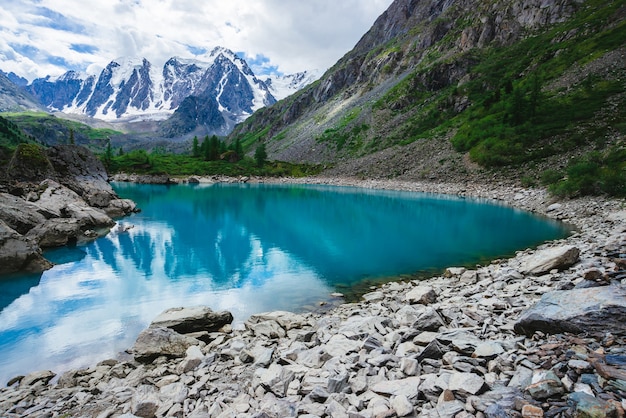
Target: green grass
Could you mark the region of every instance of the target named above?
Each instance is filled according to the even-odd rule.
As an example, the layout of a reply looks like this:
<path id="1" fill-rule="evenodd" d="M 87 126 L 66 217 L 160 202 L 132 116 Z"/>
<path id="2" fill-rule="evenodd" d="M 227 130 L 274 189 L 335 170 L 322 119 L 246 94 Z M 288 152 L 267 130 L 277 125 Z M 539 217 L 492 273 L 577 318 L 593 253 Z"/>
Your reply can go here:
<path id="1" fill-rule="evenodd" d="M 42 112 L 20 112 L 18 113 L 4 113 L 1 115 L 21 129 L 27 137 L 36 138 L 39 142 L 49 145 L 66 144 L 70 143 L 71 132 L 73 132 L 75 143 L 86 146 L 94 151 L 102 151 L 106 145 L 108 138 L 122 134 L 121 132 L 110 129 L 94 128 L 79 122 L 56 117 L 52 115 Z"/>
<path id="2" fill-rule="evenodd" d="M 283 176 L 303 177 L 318 174 L 321 170 L 320 166 L 304 164 L 298 164 L 276 161 L 267 161 L 263 167 L 259 167 L 254 159 L 246 158 L 235 163 L 224 161 L 206 161 L 202 159 L 186 155 L 172 154 L 150 154 L 143 150 L 137 150 L 112 158 L 108 168 L 111 173 L 123 172 L 141 174 L 166 174 L 170 176 L 211 175 L 241 176 L 245 175 L 249 176 L 253 175 L 274 177 Z"/>

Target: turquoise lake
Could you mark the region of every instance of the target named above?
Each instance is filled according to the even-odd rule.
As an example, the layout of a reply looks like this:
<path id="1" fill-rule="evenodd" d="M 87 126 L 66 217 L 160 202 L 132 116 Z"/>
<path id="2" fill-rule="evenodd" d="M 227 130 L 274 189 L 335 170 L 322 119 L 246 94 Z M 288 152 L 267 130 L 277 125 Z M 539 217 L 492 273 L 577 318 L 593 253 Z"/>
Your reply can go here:
<path id="1" fill-rule="evenodd" d="M 16 375 L 47 368 L 59 373 L 70 368 L 83 367 L 113 356 L 132 346 L 138 334 L 164 309 L 179 306 L 209 305 L 214 310 L 231 310 L 237 327 L 252 313 L 274 310 L 304 310 L 331 299 L 331 292 L 354 293 L 404 274 L 437 272 L 448 266 L 472 265 L 511 255 L 516 251 L 568 235 L 567 226 L 509 207 L 477 200 L 418 193 L 311 185 L 228 184 L 160 186 L 118 183 L 113 186 L 122 197 L 133 199 L 143 211 L 117 221 L 129 228 L 125 233 L 114 227 L 108 235 L 88 244 L 45 252 L 56 266 L 40 275 L 17 275 L 0 278 L 0 385 Z"/>

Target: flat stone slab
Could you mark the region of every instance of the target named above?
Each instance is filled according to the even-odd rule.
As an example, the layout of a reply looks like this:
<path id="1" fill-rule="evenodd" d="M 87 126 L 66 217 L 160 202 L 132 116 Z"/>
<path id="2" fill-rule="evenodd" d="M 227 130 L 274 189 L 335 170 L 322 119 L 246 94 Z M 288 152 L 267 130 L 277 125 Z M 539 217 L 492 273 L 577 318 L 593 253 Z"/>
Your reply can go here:
<path id="1" fill-rule="evenodd" d="M 149 327 L 164 327 L 172 329 L 181 334 L 186 334 L 203 331 L 212 332 L 217 331 L 225 325 L 232 323 L 233 317 L 229 311 L 215 312 L 206 306 L 197 306 L 193 307 L 180 307 L 168 309 L 155 318 Z"/>
<path id="2" fill-rule="evenodd" d="M 559 246 L 538 251 L 523 260 L 520 266 L 520 272 L 533 275 L 541 275 L 549 272 L 554 269 L 561 270 L 568 268 L 578 261 L 580 252 L 578 248 L 573 246 Z"/>
<path id="3" fill-rule="evenodd" d="M 626 287 L 622 286 L 602 286 L 593 288 L 574 289 L 565 291 L 555 291 L 544 294 L 538 303 L 522 314 L 514 326 L 515 331 L 520 334 L 531 335 L 536 331 L 541 331 L 545 333 L 557 333 L 568 332 L 577 334 L 585 332 L 611 333 L 615 335 L 626 335 Z"/>

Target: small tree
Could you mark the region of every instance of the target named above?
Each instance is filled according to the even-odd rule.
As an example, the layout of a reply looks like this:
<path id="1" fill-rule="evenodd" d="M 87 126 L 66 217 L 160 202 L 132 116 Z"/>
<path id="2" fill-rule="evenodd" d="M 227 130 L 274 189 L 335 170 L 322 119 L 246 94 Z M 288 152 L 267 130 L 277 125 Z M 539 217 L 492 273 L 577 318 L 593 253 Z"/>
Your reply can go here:
<path id="1" fill-rule="evenodd" d="M 74 130 L 72 129 L 70 129 L 69 134 L 69 144 L 74 145 L 75 143 L 75 137 Z"/>
<path id="2" fill-rule="evenodd" d="M 198 157 L 200 156 L 200 150 L 198 138 L 197 136 L 194 136 L 192 146 L 192 156 L 197 158 Z"/>
<path id="3" fill-rule="evenodd" d="M 241 144 L 239 138 L 236 138 L 234 150 L 237 155 L 238 160 L 239 159 L 242 159 L 244 156 L 243 149 Z"/>
<path id="4" fill-rule="evenodd" d="M 113 151 L 111 145 L 110 138 L 107 142 L 107 145 L 105 149 L 104 158 L 104 164 L 107 169 L 110 169 L 112 164 L 113 155 Z"/>
<path id="5" fill-rule="evenodd" d="M 266 147 L 264 143 L 260 143 L 262 144 L 258 145 L 255 151 L 254 157 L 258 167 L 263 167 L 267 159 L 267 156 Z"/>
<path id="6" fill-rule="evenodd" d="M 219 159 L 219 141 L 217 137 L 218 136 L 213 135 L 210 140 L 209 145 L 208 156 L 208 160 L 214 161 Z"/>

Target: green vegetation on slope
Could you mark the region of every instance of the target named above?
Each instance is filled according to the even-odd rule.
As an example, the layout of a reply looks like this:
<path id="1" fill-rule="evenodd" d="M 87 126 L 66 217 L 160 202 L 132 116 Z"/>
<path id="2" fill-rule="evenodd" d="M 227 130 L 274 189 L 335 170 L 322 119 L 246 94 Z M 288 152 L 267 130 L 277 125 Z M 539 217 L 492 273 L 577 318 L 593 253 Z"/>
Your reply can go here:
<path id="1" fill-rule="evenodd" d="M 453 147 L 459 152 L 468 153 L 473 161 L 488 169 L 509 168 L 535 164 L 565 152 L 581 156 L 560 169 L 558 179 L 550 188 L 554 193 L 565 195 L 604 193 L 626 197 L 622 179 L 626 178 L 625 164 L 626 110 L 626 72 L 623 67 L 623 52 L 615 50 L 626 45 L 626 21 L 623 17 L 624 1 L 587 0 L 577 13 L 565 22 L 506 46 L 478 48 L 452 54 L 441 52 L 453 50 L 462 29 L 468 27 L 469 21 L 462 17 L 456 21 L 449 32 L 424 52 L 420 63 L 415 70 L 372 104 L 371 112 L 361 112 L 366 116 L 354 120 L 349 113 L 324 132 L 317 140 L 334 144 L 334 149 L 353 155 L 362 155 L 396 145 L 404 145 L 449 131 Z M 359 128 L 368 118 L 375 127 L 366 139 Z"/>
<path id="2" fill-rule="evenodd" d="M 206 160 L 201 157 L 195 157 L 191 155 L 148 153 L 143 150 L 135 150 L 122 155 L 112 156 L 108 163 L 103 155 L 103 160 L 112 174 L 120 172 L 142 174 L 166 174 L 170 176 L 209 175 L 244 176 L 287 176 L 300 177 L 318 174 L 322 170 L 319 166 L 303 164 L 298 164 L 276 161 L 265 162 L 260 165 L 258 160 L 247 157 L 235 162 L 230 162 L 226 160 Z"/>
<path id="3" fill-rule="evenodd" d="M 17 124 L 14 123 L 10 120 L 0 115 L 0 146 L 7 148 L 13 148 L 19 144 L 26 143 L 35 142 L 35 139 L 31 136 L 26 135 Z"/>
<path id="4" fill-rule="evenodd" d="M 19 113 L 3 113 L 4 117 L 18 127 L 29 136 L 46 145 L 68 144 L 73 141 L 76 144 L 85 146 L 96 152 L 101 152 L 105 147 L 110 137 L 122 134 L 122 133 L 111 129 L 93 128 L 82 123 L 61 118 L 42 112 L 21 112 Z"/>

